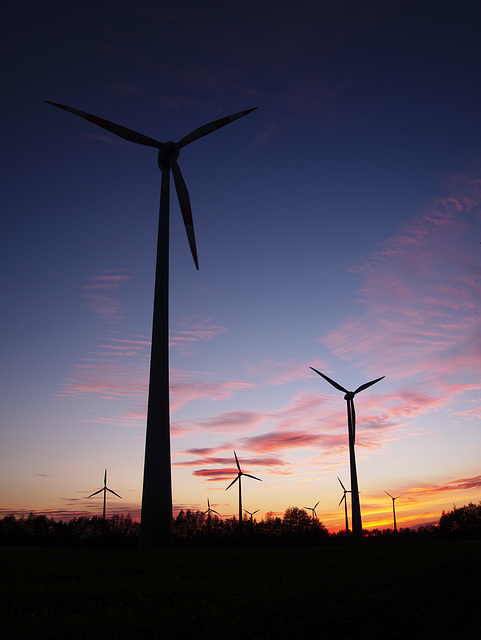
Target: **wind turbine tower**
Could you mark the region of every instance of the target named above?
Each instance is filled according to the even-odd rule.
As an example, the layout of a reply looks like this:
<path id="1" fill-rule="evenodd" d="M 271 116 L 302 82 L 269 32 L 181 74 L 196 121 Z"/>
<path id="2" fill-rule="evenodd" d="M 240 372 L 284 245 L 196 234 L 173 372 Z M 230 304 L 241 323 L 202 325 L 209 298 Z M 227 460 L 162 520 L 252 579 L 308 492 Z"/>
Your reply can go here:
<path id="1" fill-rule="evenodd" d="M 248 114 L 255 109 L 249 109 L 215 120 L 196 129 L 176 142 L 162 142 L 94 115 L 55 102 L 45 101 L 50 104 L 82 118 L 128 141 L 158 149 L 158 164 L 161 174 L 160 202 L 154 299 L 150 371 L 141 519 L 140 545 L 144 548 L 167 547 L 172 545 L 172 501 L 170 435 L 168 323 L 169 277 L 169 220 L 170 198 L 170 173 L 171 171 L 192 255 L 197 269 L 198 262 L 190 200 L 186 185 L 177 161 L 180 151 L 183 147 Z"/>
<path id="2" fill-rule="evenodd" d="M 351 492 L 345 488 L 342 482 L 338 476 L 339 483 L 340 483 L 343 490 L 343 496 L 340 501 L 338 506 L 340 506 L 344 500 L 345 520 L 345 524 L 346 538 L 349 534 L 348 520 L 347 499 L 346 494 Z"/>
<path id="3" fill-rule="evenodd" d="M 105 527 L 106 513 L 106 495 L 108 491 L 119 498 L 122 497 L 114 491 L 108 488 L 106 484 L 107 471 L 105 468 L 104 479 L 104 484 L 103 488 L 102 488 L 87 497 L 90 498 L 102 492 L 103 492 L 103 524 Z"/>
<path id="4" fill-rule="evenodd" d="M 240 483 L 239 484 L 239 537 L 243 536 L 242 535 L 242 498 L 241 481 L 241 477 L 244 476 L 260 481 L 260 479 L 249 474 L 242 472 L 235 450 L 234 452 L 235 459 L 238 472 L 236 478 L 232 481 L 226 489 L 227 490 L 236 482 Z"/>
<path id="5" fill-rule="evenodd" d="M 352 519 L 352 530 L 354 539 L 360 539 L 362 536 L 362 524 L 359 495 L 355 455 L 355 443 L 356 421 L 354 402 L 354 396 L 358 393 L 364 390 L 383 379 L 384 376 L 364 384 L 359 387 L 353 392 L 347 390 L 336 382 L 312 367 L 309 367 L 337 389 L 346 394 L 344 397 L 347 403 L 348 427 L 349 450 L 350 458 L 351 491 Z"/>
<path id="6" fill-rule="evenodd" d="M 384 489 L 384 491 L 392 500 L 393 513 L 394 527 L 394 532 L 397 532 L 396 516 L 395 511 L 395 500 L 399 498 L 400 496 L 393 497 L 393 496 L 386 491 Z"/>

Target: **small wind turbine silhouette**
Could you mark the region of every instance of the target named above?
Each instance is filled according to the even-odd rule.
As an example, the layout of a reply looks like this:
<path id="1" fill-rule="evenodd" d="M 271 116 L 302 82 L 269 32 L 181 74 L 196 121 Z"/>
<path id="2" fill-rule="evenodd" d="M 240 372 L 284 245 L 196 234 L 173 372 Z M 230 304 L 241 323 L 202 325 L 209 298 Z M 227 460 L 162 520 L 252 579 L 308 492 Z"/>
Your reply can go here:
<path id="1" fill-rule="evenodd" d="M 340 501 L 338 506 L 340 506 L 344 500 L 345 518 L 345 523 L 346 537 L 349 535 L 348 520 L 347 501 L 346 494 L 351 492 L 345 488 L 342 482 L 338 476 L 339 483 L 340 483 L 343 490 L 343 496 Z"/>
<path id="2" fill-rule="evenodd" d="M 255 109 L 249 109 L 216 120 L 197 128 L 177 142 L 169 141 L 164 143 L 137 132 L 94 115 L 55 102 L 45 101 L 50 104 L 82 118 L 128 141 L 158 149 L 158 163 L 161 173 L 161 184 L 153 317 L 149 389 L 141 518 L 141 546 L 146 548 L 158 546 L 170 546 L 172 542 L 172 498 L 170 444 L 168 319 L 169 279 L 169 232 L 170 172 L 172 171 L 175 186 L 192 255 L 197 269 L 198 265 L 190 199 L 183 177 L 177 162 L 181 148 L 250 113 Z"/>
<path id="3" fill-rule="evenodd" d="M 316 510 L 315 510 L 319 503 L 319 500 L 312 508 L 310 507 L 304 507 L 304 509 L 310 510 L 312 513 L 312 526 L 314 530 L 315 523 L 315 519 L 317 516 Z"/>
<path id="4" fill-rule="evenodd" d="M 208 499 L 208 509 L 201 515 L 206 515 L 207 513 L 207 526 L 209 534 L 211 530 L 211 513 L 216 513 L 214 514 L 219 515 L 219 513 L 211 508 L 209 498 Z"/>
<path id="5" fill-rule="evenodd" d="M 347 390 L 336 382 L 312 367 L 309 367 L 337 389 L 346 394 L 344 397 L 347 403 L 348 427 L 350 462 L 351 485 L 352 523 L 352 530 L 354 539 L 362 537 L 362 523 L 360 507 L 358 486 L 354 447 L 355 443 L 356 420 L 354 404 L 354 396 L 358 393 L 364 390 L 383 379 L 384 376 L 364 384 L 359 387 L 353 392 Z"/>
<path id="6" fill-rule="evenodd" d="M 104 477 L 104 484 L 103 488 L 102 488 L 88 496 L 88 498 L 90 498 L 102 492 L 103 492 L 104 496 L 103 497 L 103 523 L 105 526 L 106 512 L 106 495 L 107 491 L 111 493 L 119 498 L 121 498 L 121 496 L 114 491 L 108 488 L 106 484 L 107 472 L 106 468 L 105 470 Z"/>
<path id="7" fill-rule="evenodd" d="M 249 474 L 242 472 L 235 450 L 234 452 L 235 459 L 238 472 L 236 478 L 232 481 L 226 489 L 226 491 L 234 484 L 238 481 L 239 485 L 239 536 L 243 535 L 242 534 L 242 502 L 241 481 L 241 477 L 244 476 L 260 481 L 262 480 Z"/>
<path id="8" fill-rule="evenodd" d="M 253 512 L 251 512 L 246 509 L 243 510 L 250 515 L 250 521 L 252 524 L 253 520 L 253 515 L 259 511 L 259 509 Z"/>
<path id="9" fill-rule="evenodd" d="M 386 491 L 384 489 L 384 491 L 392 500 L 393 513 L 394 525 L 394 532 L 397 532 L 396 516 L 395 511 L 395 500 L 402 496 L 398 496 L 394 497 Z"/>

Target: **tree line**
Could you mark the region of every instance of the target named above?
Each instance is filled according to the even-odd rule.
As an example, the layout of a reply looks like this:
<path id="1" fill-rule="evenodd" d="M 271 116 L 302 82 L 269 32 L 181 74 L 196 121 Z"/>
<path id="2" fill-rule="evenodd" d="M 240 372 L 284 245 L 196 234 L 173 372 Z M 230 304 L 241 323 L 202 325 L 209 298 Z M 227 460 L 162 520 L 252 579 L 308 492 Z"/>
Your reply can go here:
<path id="1" fill-rule="evenodd" d="M 30 515 L 18 518 L 12 514 L 0 518 L 0 544 L 26 545 L 107 546 L 137 547 L 139 540 L 140 524 L 127 515 L 116 514 L 105 520 L 98 516 L 73 518 L 67 522 L 55 520 L 44 515 Z M 246 544 L 266 546 L 310 545 L 314 546 L 331 542 L 347 542 L 351 536 L 343 530 L 331 534 L 318 518 L 310 516 L 305 509 L 290 506 L 281 517 L 268 512 L 261 521 L 247 517 L 243 522 L 241 541 Z M 215 546 L 239 544 L 239 523 L 236 517 L 223 519 L 216 515 L 188 509 L 181 510 L 173 521 L 174 543 L 179 546 Z M 455 506 L 451 511 L 443 511 L 438 524 L 412 529 L 402 527 L 397 533 L 391 529 L 364 531 L 364 537 L 369 540 L 410 540 L 428 537 L 481 537 L 481 503 L 470 503 L 459 508 Z"/>

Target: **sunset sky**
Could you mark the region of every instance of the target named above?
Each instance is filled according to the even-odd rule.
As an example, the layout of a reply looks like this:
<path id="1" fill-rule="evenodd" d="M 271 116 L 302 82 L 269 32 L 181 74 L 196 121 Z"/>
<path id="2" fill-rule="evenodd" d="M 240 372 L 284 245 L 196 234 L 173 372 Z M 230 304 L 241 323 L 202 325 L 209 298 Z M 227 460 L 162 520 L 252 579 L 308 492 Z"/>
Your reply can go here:
<path id="1" fill-rule="evenodd" d="M 290 506 L 315 506 L 320 520 L 333 532 L 345 526 L 338 476 L 349 489 L 346 404 L 341 394 L 311 370 L 313 366 L 350 390 L 381 375 L 385 379 L 356 396 L 357 427 L 356 454 L 364 528 L 392 527 L 392 501 L 383 491 L 396 495 L 396 516 L 400 528 L 437 522 L 442 510 L 481 500 L 481 330 L 481 7 L 478 1 L 408 0 L 227 1 L 223 0 L 102 0 L 73 3 L 8 2 L 2 38 L 4 64 L 1 283 L 0 515 L 42 513 L 61 519 L 102 513 L 102 497 L 86 498 L 102 486 L 105 467 L 108 486 L 122 496 L 108 498 L 108 512 L 140 514 L 160 178 L 155 149 L 135 145 L 43 102 L 47 99 L 87 111 L 163 141 L 177 140 L 206 122 L 255 106 L 257 111 L 182 149 L 179 161 L 191 198 L 200 268 L 194 266 L 176 198 L 172 192 L 170 301 L 173 510 L 213 508 L 227 518 L 237 513 L 237 485 L 225 491 L 235 475 L 234 449 L 244 471 L 263 480 L 243 479 L 244 507 L 280 515 Z"/>

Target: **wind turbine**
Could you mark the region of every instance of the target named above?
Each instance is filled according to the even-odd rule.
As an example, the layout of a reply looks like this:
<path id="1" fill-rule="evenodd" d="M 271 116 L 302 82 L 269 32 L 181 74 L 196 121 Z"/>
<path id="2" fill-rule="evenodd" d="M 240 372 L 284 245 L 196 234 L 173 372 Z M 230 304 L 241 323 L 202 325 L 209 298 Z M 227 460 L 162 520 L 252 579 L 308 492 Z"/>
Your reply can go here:
<path id="1" fill-rule="evenodd" d="M 315 510 L 319 503 L 319 500 L 312 508 L 310 507 L 303 507 L 303 508 L 311 511 L 312 513 L 312 526 L 314 530 L 314 527 L 315 519 L 317 516 L 316 510 Z"/>
<path id="2" fill-rule="evenodd" d="M 340 483 L 343 490 L 343 496 L 340 501 L 338 506 L 340 506 L 344 500 L 345 516 L 345 523 L 346 537 L 349 535 L 348 520 L 347 501 L 346 494 L 352 492 L 345 488 L 342 482 L 338 476 L 339 483 Z"/>
<path id="3" fill-rule="evenodd" d="M 212 532 L 211 531 L 211 513 L 215 513 L 215 514 L 219 515 L 219 513 L 211 508 L 209 498 L 208 499 L 208 509 L 201 515 L 206 515 L 207 513 L 207 523 L 208 533 Z"/>
<path id="4" fill-rule="evenodd" d="M 259 511 L 259 509 L 253 512 L 251 512 L 246 509 L 243 510 L 250 515 L 250 521 L 252 525 L 253 519 L 253 515 Z"/>
<path id="5" fill-rule="evenodd" d="M 169 226 L 170 170 L 172 174 L 192 255 L 197 269 L 198 262 L 189 194 L 177 161 L 181 148 L 253 111 L 249 109 L 215 120 L 192 131 L 177 142 L 169 141 L 164 143 L 132 130 L 99 117 L 55 102 L 45 101 L 50 104 L 82 118 L 128 141 L 158 149 L 158 165 L 161 172 L 161 183 L 153 316 L 149 387 L 141 519 L 141 532 L 140 543 L 142 547 L 170 546 L 172 542 L 172 501 L 170 439 L 169 384 L 168 317 L 169 279 Z"/>
<path id="6" fill-rule="evenodd" d="M 394 527 L 394 532 L 397 532 L 396 518 L 395 509 L 395 500 L 399 498 L 400 496 L 393 497 L 393 496 L 386 491 L 384 489 L 384 491 L 392 500 L 393 511 Z"/>
<path id="7" fill-rule="evenodd" d="M 103 497 L 103 525 L 105 525 L 106 513 L 106 495 L 107 491 L 113 494 L 119 498 L 121 498 L 121 496 L 116 493 L 116 492 L 108 488 L 106 484 L 107 471 L 105 468 L 104 479 L 104 484 L 103 488 L 102 488 L 88 496 L 88 498 L 90 498 L 102 492 L 103 492 L 104 496 Z"/>
<path id="8" fill-rule="evenodd" d="M 227 490 L 234 484 L 238 481 L 239 485 L 239 536 L 242 536 L 242 502 L 241 481 L 241 477 L 244 476 L 260 481 L 260 479 L 249 474 L 242 472 L 235 450 L 234 452 L 235 459 L 238 472 L 236 478 L 232 481 L 226 489 Z"/>
<path id="9" fill-rule="evenodd" d="M 358 393 L 373 385 L 384 378 L 384 376 L 364 384 L 359 387 L 353 392 L 346 389 L 328 377 L 312 367 L 309 367 L 333 386 L 345 394 L 344 398 L 347 403 L 348 427 L 350 466 L 352 503 L 352 530 L 354 539 L 362 537 L 362 524 L 360 507 L 358 486 L 354 447 L 355 441 L 356 421 L 354 403 L 354 396 Z"/>

